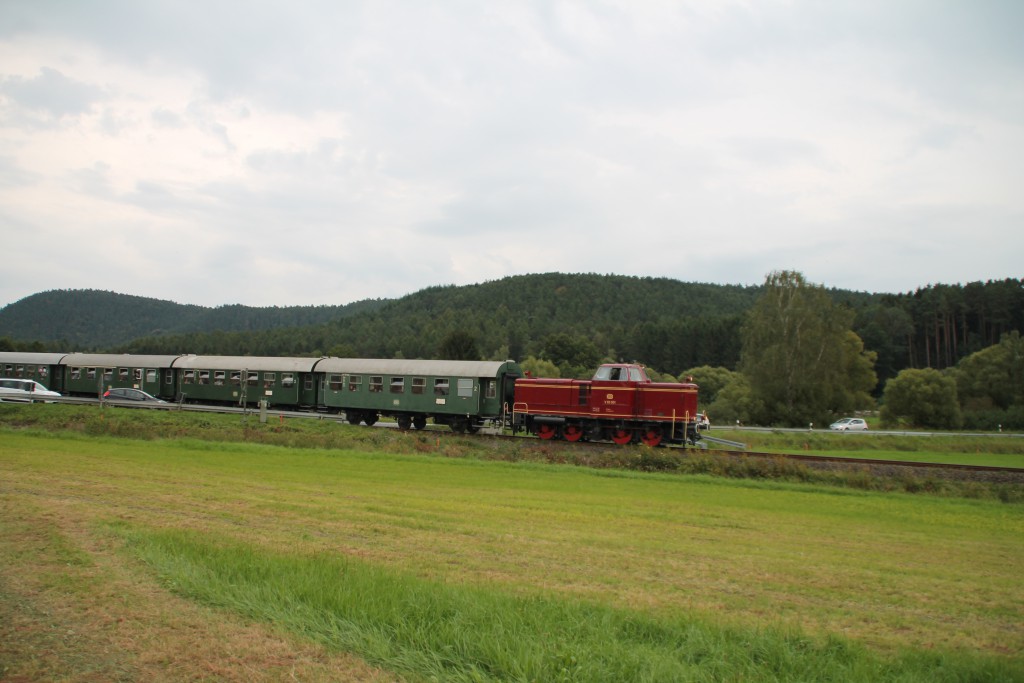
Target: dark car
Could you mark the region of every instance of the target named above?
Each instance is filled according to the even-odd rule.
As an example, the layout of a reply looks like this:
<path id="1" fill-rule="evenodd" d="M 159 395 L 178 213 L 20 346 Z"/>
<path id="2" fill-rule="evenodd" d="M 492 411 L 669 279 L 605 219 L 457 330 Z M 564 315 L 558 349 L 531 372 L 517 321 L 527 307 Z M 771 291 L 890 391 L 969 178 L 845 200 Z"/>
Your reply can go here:
<path id="1" fill-rule="evenodd" d="M 165 403 L 165 401 L 139 389 L 129 388 L 112 388 L 103 393 L 103 399 L 110 401 L 152 402 L 155 403 Z"/>

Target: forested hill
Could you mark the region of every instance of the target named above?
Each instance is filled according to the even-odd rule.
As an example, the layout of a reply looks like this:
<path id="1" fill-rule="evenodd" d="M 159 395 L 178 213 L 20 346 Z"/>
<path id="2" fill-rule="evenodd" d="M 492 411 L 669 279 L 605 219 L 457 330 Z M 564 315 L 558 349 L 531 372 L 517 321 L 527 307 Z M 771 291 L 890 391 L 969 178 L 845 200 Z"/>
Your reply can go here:
<path id="1" fill-rule="evenodd" d="M 608 275 L 551 273 L 510 277 L 477 285 L 432 287 L 386 303 L 378 309 L 315 326 L 250 333 L 193 334 L 143 338 L 113 350 L 134 353 L 177 353 L 258 355 L 435 358 L 439 357 L 524 358 L 530 355 L 562 358 L 563 370 L 581 371 L 606 357 L 640 359 L 654 367 L 672 368 L 674 372 L 700 362 L 733 366 L 738 358 L 742 315 L 756 300 L 761 288 L 690 283 L 675 280 Z M 455 356 L 442 346 L 456 338 L 473 348 L 461 348 Z"/>
<path id="2" fill-rule="evenodd" d="M 40 342 L 59 351 L 101 350 L 120 345 L 142 337 L 219 331 L 257 331 L 285 327 L 301 327 L 320 324 L 379 307 L 386 302 L 379 300 L 368 300 L 341 306 L 254 307 L 229 305 L 212 308 L 97 290 L 53 290 L 32 295 L 0 309 L 0 337 L 23 342 Z"/>
<path id="3" fill-rule="evenodd" d="M 742 320 L 764 288 L 692 283 L 668 279 L 607 275 L 550 273 L 509 277 L 476 285 L 431 287 L 398 299 L 366 301 L 344 306 L 252 308 L 241 306 L 206 308 L 96 291 L 49 292 L 29 297 L 0 310 L 0 347 L 12 339 L 22 351 L 32 341 L 36 350 L 90 350 L 133 353 L 304 356 L 524 359 L 530 355 L 554 361 L 564 375 L 587 372 L 604 357 L 641 362 L 663 373 L 675 374 L 702 365 L 736 368 L 740 357 Z M 958 285 L 930 285 L 905 294 L 875 294 L 829 289 L 831 300 L 856 312 L 853 328 L 867 349 L 877 354 L 875 370 L 881 382 L 908 367 L 950 368 L 969 354 L 998 343 L 1003 333 L 1024 331 L 1024 280 L 1009 279 Z"/>

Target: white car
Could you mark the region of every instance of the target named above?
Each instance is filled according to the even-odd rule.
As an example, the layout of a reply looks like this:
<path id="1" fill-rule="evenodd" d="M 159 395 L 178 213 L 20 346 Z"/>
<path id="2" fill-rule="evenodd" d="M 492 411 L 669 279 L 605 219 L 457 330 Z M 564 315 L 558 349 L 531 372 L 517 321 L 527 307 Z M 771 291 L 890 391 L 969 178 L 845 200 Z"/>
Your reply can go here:
<path id="1" fill-rule="evenodd" d="M 830 425 L 830 430 L 841 431 L 863 431 L 868 429 L 867 423 L 862 418 L 848 418 L 850 417 L 838 420 Z"/>
<path id="2" fill-rule="evenodd" d="M 16 378 L 0 378 L 0 401 L 15 402 L 27 402 L 46 401 L 50 398 L 62 396 L 58 392 L 49 390 L 43 385 L 33 380 Z"/>

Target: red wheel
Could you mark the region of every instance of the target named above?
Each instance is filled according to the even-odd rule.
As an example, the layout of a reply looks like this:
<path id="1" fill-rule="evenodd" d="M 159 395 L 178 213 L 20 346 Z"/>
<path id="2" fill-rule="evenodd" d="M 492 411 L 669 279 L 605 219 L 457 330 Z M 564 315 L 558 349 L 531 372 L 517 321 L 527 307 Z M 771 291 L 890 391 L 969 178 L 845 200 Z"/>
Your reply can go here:
<path id="1" fill-rule="evenodd" d="M 537 427 L 536 433 L 539 438 L 546 440 L 553 439 L 556 433 L 556 429 L 553 425 L 541 423 Z"/>
<path id="2" fill-rule="evenodd" d="M 620 445 L 627 445 L 632 439 L 632 431 L 625 429 L 613 429 L 610 434 L 610 437 L 613 442 Z"/>
<path id="3" fill-rule="evenodd" d="M 579 425 L 569 424 L 564 427 L 563 432 L 563 436 L 567 441 L 574 442 L 579 441 L 583 435 L 583 430 Z"/>
<path id="4" fill-rule="evenodd" d="M 660 428 L 654 427 L 645 430 L 641 438 L 642 442 L 649 447 L 656 447 L 662 442 L 662 433 Z"/>

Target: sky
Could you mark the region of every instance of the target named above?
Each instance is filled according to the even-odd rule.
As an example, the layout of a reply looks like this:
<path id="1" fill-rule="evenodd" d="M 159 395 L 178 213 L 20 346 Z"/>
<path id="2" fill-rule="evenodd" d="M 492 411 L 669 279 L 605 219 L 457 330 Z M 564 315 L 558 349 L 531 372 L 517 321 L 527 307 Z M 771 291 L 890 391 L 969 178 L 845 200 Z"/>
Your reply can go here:
<path id="1" fill-rule="evenodd" d="M 1018 0 L 613 0 L 605 1 L 179 0 L 0 0 L 0 306 L 52 289 L 97 289 L 198 305 L 338 305 L 369 298 L 395 298 L 435 285 L 468 285 L 520 274 L 557 272 L 666 277 L 688 282 L 758 285 L 773 271 L 793 270 L 826 287 L 898 294 L 933 284 L 1024 277 L 1024 7 Z"/>

